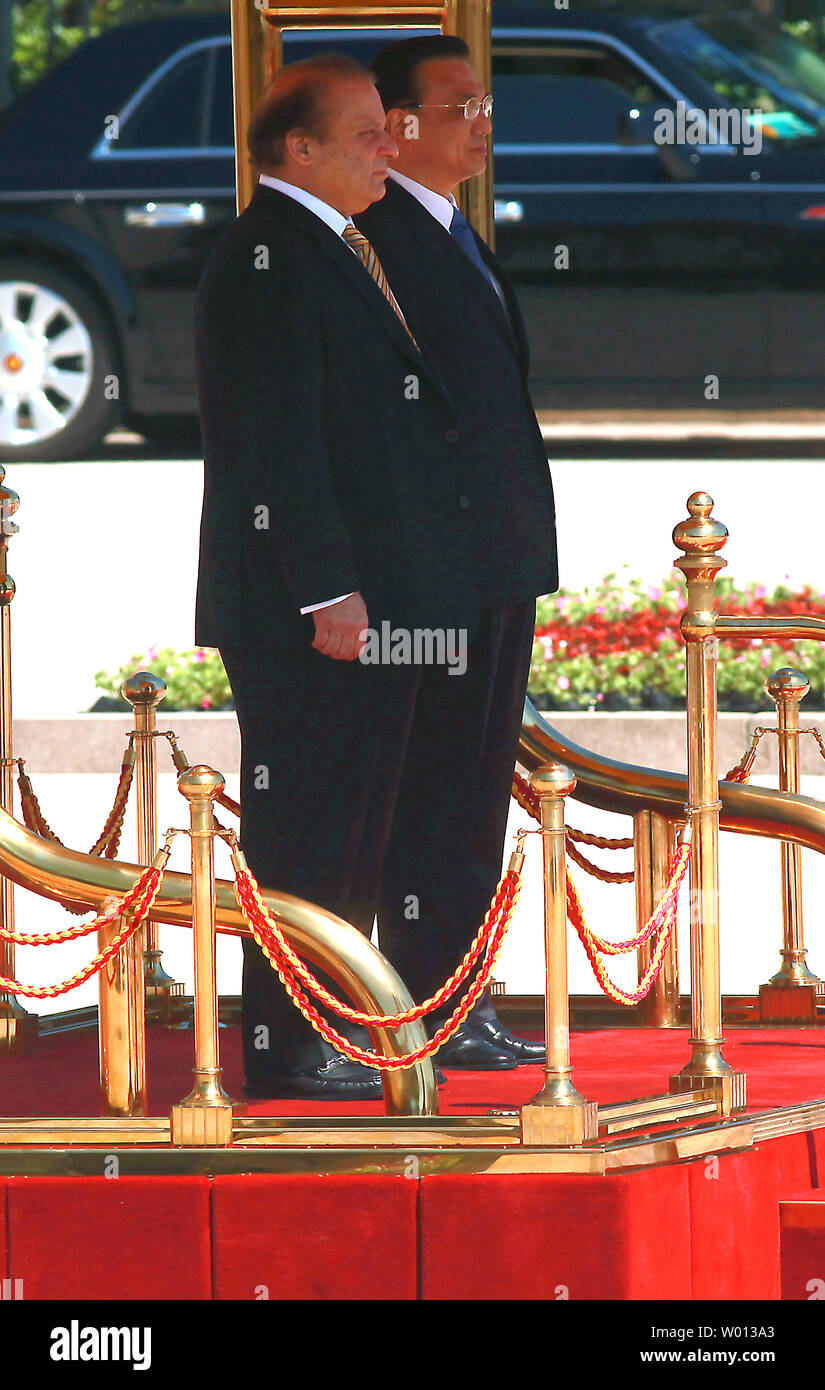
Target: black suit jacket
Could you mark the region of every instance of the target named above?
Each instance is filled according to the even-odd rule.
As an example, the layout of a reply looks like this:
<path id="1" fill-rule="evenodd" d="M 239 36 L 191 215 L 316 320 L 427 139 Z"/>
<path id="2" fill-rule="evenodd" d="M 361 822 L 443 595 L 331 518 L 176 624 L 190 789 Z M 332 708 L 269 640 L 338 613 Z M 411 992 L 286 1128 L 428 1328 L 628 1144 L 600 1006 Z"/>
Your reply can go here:
<path id="1" fill-rule="evenodd" d="M 439 626 L 469 621 L 477 603 L 480 515 L 466 506 L 455 408 L 438 373 L 416 348 L 383 295 L 344 241 L 307 209 L 274 189 L 259 186 L 249 206 L 218 242 L 199 287 L 195 315 L 195 349 L 205 462 L 195 639 L 199 644 L 250 649 L 255 643 L 308 645 L 314 625 L 299 609 L 357 589 L 363 593 L 372 625 L 386 619 L 405 626 Z"/>
<path id="2" fill-rule="evenodd" d="M 460 448 L 468 496 L 484 523 L 477 536 L 487 556 L 482 592 L 485 599 L 526 598 L 555 590 L 558 584 L 554 502 L 546 450 L 527 389 L 529 350 L 519 303 L 506 273 L 484 241 L 474 233 L 479 252 L 498 280 L 506 304 L 444 227 L 409 192 L 389 178 L 384 198 L 354 219 L 375 248 L 393 290 L 427 358 L 434 363 L 452 398 L 462 442 Z M 480 554 L 476 562 L 480 571 L 484 563 Z"/>

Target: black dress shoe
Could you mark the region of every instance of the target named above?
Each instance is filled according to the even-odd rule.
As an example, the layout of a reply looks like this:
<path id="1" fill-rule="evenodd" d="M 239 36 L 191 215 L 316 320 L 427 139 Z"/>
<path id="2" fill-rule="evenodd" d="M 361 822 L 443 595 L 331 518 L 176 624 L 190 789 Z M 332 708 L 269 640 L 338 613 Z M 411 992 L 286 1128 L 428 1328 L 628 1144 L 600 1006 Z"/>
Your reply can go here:
<path id="1" fill-rule="evenodd" d="M 512 1054 L 492 1045 L 475 1030 L 461 1028 L 441 1046 L 437 1054 L 439 1060 L 445 1067 L 473 1070 L 502 1070 L 515 1068 L 519 1063 Z"/>
<path id="2" fill-rule="evenodd" d="M 351 1042 L 363 1050 L 373 1049 L 373 1044 L 366 1028 L 360 1025 L 354 1025 L 347 1022 L 339 1026 L 339 1031 Z M 432 1057 L 436 1083 L 439 1087 L 446 1083 L 446 1078 L 438 1066 L 437 1057 Z"/>
<path id="3" fill-rule="evenodd" d="M 518 1064 L 534 1064 L 546 1062 L 546 1046 L 542 1043 L 536 1043 L 514 1037 L 500 1023 L 486 1022 L 469 1024 L 470 1031 L 482 1039 L 489 1045 L 515 1058 Z"/>
<path id="4" fill-rule="evenodd" d="M 244 1096 L 257 1099 L 276 1099 L 297 1097 L 321 1100 L 381 1100 L 382 1086 L 378 1069 L 351 1062 L 341 1055 L 337 1054 L 328 1061 L 309 1068 L 248 1078 L 243 1087 Z"/>

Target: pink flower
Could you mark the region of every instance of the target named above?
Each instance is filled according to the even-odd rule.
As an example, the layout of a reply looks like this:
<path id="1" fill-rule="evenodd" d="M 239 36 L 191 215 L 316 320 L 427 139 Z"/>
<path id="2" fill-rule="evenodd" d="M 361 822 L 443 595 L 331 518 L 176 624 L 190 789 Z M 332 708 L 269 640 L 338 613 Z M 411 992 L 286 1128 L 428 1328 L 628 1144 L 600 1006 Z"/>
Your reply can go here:
<path id="1" fill-rule="evenodd" d="M 146 654 L 146 659 L 149 661 L 153 661 L 156 657 L 158 652 L 158 648 L 157 644 L 153 644 L 148 650 Z"/>
<path id="2" fill-rule="evenodd" d="M 662 589 L 653 586 L 649 586 L 647 592 L 648 598 L 655 601 L 662 597 Z"/>
<path id="3" fill-rule="evenodd" d="M 570 686 L 570 679 L 565 675 L 560 675 L 557 680 L 557 685 L 559 689 L 567 690 Z"/>
<path id="4" fill-rule="evenodd" d="M 211 701 L 208 696 L 204 696 L 200 703 L 202 708 L 207 709 L 211 707 Z"/>
<path id="5" fill-rule="evenodd" d="M 206 658 L 206 654 L 202 648 L 197 648 L 195 652 L 195 660 L 200 663 L 205 662 Z"/>

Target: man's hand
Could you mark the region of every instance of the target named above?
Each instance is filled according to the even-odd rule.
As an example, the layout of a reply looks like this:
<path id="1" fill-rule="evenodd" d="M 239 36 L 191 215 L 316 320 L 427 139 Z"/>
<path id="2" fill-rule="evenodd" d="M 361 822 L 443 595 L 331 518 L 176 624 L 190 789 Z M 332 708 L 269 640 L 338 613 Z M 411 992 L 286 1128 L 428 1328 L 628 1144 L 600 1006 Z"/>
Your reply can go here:
<path id="1" fill-rule="evenodd" d="M 357 592 L 339 602 L 315 611 L 312 615 L 315 626 L 315 637 L 311 645 L 321 653 L 338 660 L 352 661 L 358 658 L 366 640 L 366 632 L 369 622 L 366 606 L 361 594 Z"/>

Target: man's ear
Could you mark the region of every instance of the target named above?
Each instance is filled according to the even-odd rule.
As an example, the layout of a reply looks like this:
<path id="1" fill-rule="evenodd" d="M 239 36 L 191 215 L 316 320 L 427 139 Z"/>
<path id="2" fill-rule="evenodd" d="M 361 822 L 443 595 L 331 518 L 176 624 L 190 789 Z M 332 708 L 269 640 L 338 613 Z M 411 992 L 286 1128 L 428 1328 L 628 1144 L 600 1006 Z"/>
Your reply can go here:
<path id="1" fill-rule="evenodd" d="M 311 165 L 312 159 L 312 142 L 310 137 L 300 130 L 296 129 L 288 132 L 285 138 L 285 144 L 288 153 L 294 161 L 303 166 Z"/>
<path id="2" fill-rule="evenodd" d="M 419 122 L 417 110 L 407 108 L 395 107 L 389 109 L 386 114 L 386 127 L 388 132 L 402 148 L 411 139 L 417 139 Z"/>

